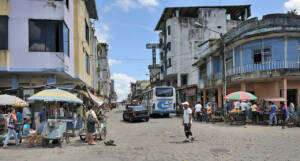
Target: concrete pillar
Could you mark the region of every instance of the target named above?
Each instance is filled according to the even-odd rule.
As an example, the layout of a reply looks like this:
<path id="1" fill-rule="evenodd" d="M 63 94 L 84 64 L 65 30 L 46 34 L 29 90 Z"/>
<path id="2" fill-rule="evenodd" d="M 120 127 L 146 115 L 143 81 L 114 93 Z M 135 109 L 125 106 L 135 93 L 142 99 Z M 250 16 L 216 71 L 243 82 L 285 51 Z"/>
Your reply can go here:
<path id="1" fill-rule="evenodd" d="M 218 101 L 217 105 L 218 103 L 218 108 L 222 108 L 222 95 L 223 89 L 222 91 L 222 86 L 218 86 Z"/>
<path id="2" fill-rule="evenodd" d="M 204 89 L 203 92 L 203 106 L 205 106 L 207 102 L 207 96 L 206 89 Z"/>
<path id="3" fill-rule="evenodd" d="M 12 86 L 12 89 L 16 89 L 19 88 L 19 79 L 17 75 L 13 75 L 12 78 L 12 84 L 11 82 Z"/>
<path id="4" fill-rule="evenodd" d="M 245 82 L 241 82 L 241 91 L 246 91 L 246 83 Z"/>
<path id="5" fill-rule="evenodd" d="M 178 73 L 177 76 L 177 87 L 181 87 L 181 73 Z"/>
<path id="6" fill-rule="evenodd" d="M 287 78 L 283 78 L 282 81 L 282 94 L 283 98 L 287 99 Z"/>

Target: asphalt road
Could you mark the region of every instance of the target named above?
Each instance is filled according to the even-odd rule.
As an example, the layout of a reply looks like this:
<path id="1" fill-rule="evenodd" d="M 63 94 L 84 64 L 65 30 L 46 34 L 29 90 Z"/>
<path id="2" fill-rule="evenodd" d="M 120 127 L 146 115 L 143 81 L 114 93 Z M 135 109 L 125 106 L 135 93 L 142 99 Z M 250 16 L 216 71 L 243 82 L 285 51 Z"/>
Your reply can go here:
<path id="1" fill-rule="evenodd" d="M 193 143 L 183 143 L 184 135 L 181 118 L 174 116 L 167 118 L 153 118 L 148 122 L 140 122 L 128 123 L 122 121 L 122 112 L 119 108 L 108 113 L 108 140 L 113 139 L 118 146 L 106 146 L 101 142 L 94 146 L 89 146 L 85 143 L 81 142 L 78 138 L 73 138 L 70 144 L 66 145 L 62 148 L 47 148 L 37 147 L 30 149 L 23 147 L 17 147 L 10 145 L 8 149 L 0 149 L 0 161 L 36 161 L 40 160 L 47 161 L 53 160 L 68 161 L 97 161 L 101 160 L 106 161 L 161 161 L 193 161 L 197 160 L 214 161 L 264 161 L 274 160 L 279 161 L 300 161 L 300 128 L 289 128 L 282 130 L 281 127 L 259 126 L 254 126 L 250 125 L 244 126 L 231 126 L 224 123 L 218 123 L 214 124 L 208 123 L 193 122 L 192 131 L 196 139 Z"/>

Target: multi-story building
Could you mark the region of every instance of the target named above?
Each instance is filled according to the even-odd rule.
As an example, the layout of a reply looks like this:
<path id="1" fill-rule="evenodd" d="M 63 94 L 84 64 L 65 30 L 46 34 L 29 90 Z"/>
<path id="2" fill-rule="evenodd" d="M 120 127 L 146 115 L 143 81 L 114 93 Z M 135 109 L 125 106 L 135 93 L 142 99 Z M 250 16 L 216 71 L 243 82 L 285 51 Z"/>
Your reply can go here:
<path id="1" fill-rule="evenodd" d="M 134 84 L 132 81 L 131 86 L 131 95 L 132 99 L 138 100 L 141 101 L 142 99 L 142 95 L 144 91 L 145 93 L 145 89 L 146 91 L 150 85 L 150 81 L 148 80 L 137 80 Z"/>
<path id="2" fill-rule="evenodd" d="M 241 6 L 208 6 L 186 7 L 177 7 L 165 8 L 155 28 L 156 31 L 162 31 L 159 33 L 160 55 L 160 67 L 161 65 L 160 79 L 162 85 L 173 86 L 177 88 L 178 93 L 179 103 L 186 100 L 192 103 L 196 103 L 197 98 L 198 74 L 198 69 L 191 65 L 196 61 L 197 57 L 198 46 L 202 43 L 208 40 L 220 38 L 220 34 L 224 34 L 245 20 L 250 16 L 250 5 L 243 5 Z"/>
<path id="3" fill-rule="evenodd" d="M 222 106 L 222 98 L 223 88 L 226 89 L 226 94 L 237 91 L 247 91 L 255 94 L 258 98 L 267 97 L 284 97 L 289 103 L 293 102 L 296 106 L 299 105 L 300 95 L 299 91 L 300 87 L 299 57 L 300 51 L 300 16 L 285 14 L 273 14 L 266 15 L 260 20 L 253 18 L 246 21 L 230 31 L 220 39 L 216 41 L 203 43 L 198 56 L 200 59 L 197 63 L 199 74 L 199 85 L 200 89 L 203 93 L 204 103 L 213 97 L 218 101 L 219 107 Z M 226 81 L 222 81 L 222 65 L 225 60 L 225 74 Z M 223 54 L 223 47 L 225 44 L 225 59 L 221 58 Z"/>
<path id="4" fill-rule="evenodd" d="M 110 82 L 111 84 L 110 76 L 110 72 L 108 60 L 108 53 L 109 45 L 106 43 L 98 43 L 98 50 L 99 54 L 98 61 L 100 62 L 99 71 L 100 75 L 99 86 L 100 86 L 99 91 L 100 92 L 99 95 L 108 99 L 110 96 Z"/>
<path id="5" fill-rule="evenodd" d="M 79 83 L 83 83 L 90 87 L 92 86 L 91 59 L 93 53 L 91 45 L 92 34 L 91 19 L 98 19 L 95 0 L 84 1 L 80 0 L 0 0 L 0 79 L 0 88 L 15 88 L 27 86 L 35 86 L 40 85 L 70 82 Z"/>

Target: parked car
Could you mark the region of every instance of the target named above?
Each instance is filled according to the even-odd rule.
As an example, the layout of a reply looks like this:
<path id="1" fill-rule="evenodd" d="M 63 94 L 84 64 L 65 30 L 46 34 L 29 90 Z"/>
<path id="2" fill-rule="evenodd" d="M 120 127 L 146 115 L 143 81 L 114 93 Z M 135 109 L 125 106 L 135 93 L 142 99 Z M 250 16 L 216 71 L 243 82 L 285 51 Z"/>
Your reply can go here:
<path id="1" fill-rule="evenodd" d="M 141 106 L 127 106 L 126 110 L 123 111 L 123 120 L 125 121 L 129 121 L 131 122 L 137 120 L 142 120 L 149 121 L 149 112 L 145 107 Z"/>

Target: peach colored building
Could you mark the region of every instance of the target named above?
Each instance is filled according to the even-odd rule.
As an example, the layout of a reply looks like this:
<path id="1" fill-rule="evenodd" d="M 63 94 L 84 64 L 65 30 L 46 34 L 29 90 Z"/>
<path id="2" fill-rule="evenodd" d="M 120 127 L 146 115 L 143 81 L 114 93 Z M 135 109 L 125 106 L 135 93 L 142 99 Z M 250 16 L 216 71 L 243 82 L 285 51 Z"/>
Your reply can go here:
<path id="1" fill-rule="evenodd" d="M 297 107 L 300 102 L 300 66 L 299 62 L 300 46 L 300 16 L 283 14 L 273 14 L 264 16 L 261 20 L 254 18 L 248 20 L 231 30 L 218 40 L 208 40 L 199 46 L 208 46 L 205 50 L 200 51 L 198 55 L 201 59 L 195 64 L 199 69 L 199 80 L 198 89 L 201 94 L 201 98 L 204 103 L 212 100 L 218 102 L 218 106 L 222 108 L 223 94 L 226 85 L 226 94 L 240 90 L 250 92 L 254 94 L 258 97 L 283 97 L 287 99 L 289 105 L 292 101 Z M 223 79 L 224 75 L 226 79 Z"/>

